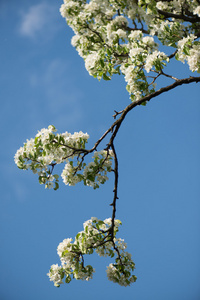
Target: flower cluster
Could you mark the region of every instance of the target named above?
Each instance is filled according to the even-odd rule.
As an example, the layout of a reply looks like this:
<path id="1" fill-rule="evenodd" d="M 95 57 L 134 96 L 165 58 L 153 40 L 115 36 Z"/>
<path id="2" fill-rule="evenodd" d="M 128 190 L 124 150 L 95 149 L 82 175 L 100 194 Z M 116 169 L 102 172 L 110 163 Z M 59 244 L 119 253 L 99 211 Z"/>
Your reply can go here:
<path id="1" fill-rule="evenodd" d="M 116 260 L 116 263 L 111 263 L 107 268 L 106 273 L 107 271 L 107 276 L 109 280 L 115 282 L 113 283 L 117 283 L 122 286 L 129 286 L 130 284 L 135 282 L 137 278 L 136 277 L 135 275 L 131 275 L 131 272 L 134 270 L 135 266 L 135 265 L 131 258 L 131 254 L 127 252 L 124 252 L 121 254 L 120 261 L 118 257 Z"/>
<path id="2" fill-rule="evenodd" d="M 95 190 L 100 184 L 104 184 L 107 179 L 108 181 L 107 172 L 111 172 L 112 160 L 113 154 L 111 150 L 103 150 L 94 152 L 93 161 L 88 164 L 84 162 L 85 155 L 89 153 L 85 148 L 89 135 L 80 131 L 73 134 L 67 132 L 60 134 L 55 134 L 56 130 L 54 126 L 50 125 L 47 129 L 43 129 L 39 131 L 35 138 L 28 139 L 24 145 L 16 153 L 14 158 L 17 165 L 20 169 L 26 170 L 31 169 L 34 174 L 38 174 L 40 184 L 45 184 L 45 188 L 50 188 L 59 189 L 58 181 L 59 175 L 56 174 L 52 175 L 55 165 L 62 163 L 66 163 L 61 176 L 66 185 L 74 185 L 82 180 L 85 185 L 92 186 Z"/>
<path id="3" fill-rule="evenodd" d="M 127 83 L 127 89 L 130 94 L 131 101 L 139 99 L 155 90 L 155 79 L 153 83 L 149 80 L 155 73 L 160 74 L 169 61 L 169 57 L 163 51 L 159 51 L 159 47 L 163 45 L 173 48 L 178 51 L 176 59 L 182 62 L 186 60 L 192 72 L 199 71 L 200 60 L 199 56 L 200 50 L 199 34 L 200 14 L 200 8 L 199 1 L 195 0 L 190 1 L 186 0 L 157 1 L 141 0 L 136 1 L 130 0 L 65 0 L 60 10 L 61 14 L 66 20 L 68 24 L 73 30 L 75 34 L 72 39 L 72 44 L 77 50 L 79 54 L 85 61 L 85 66 L 89 74 L 100 79 L 110 80 L 113 74 L 123 74 Z M 185 39 L 189 38 L 189 43 L 184 48 L 184 55 L 183 57 L 181 41 Z M 155 39 L 160 40 L 159 44 L 155 43 Z M 147 74 L 153 72 L 151 76 Z M 195 39 L 191 40 L 193 35 Z"/>
<path id="4" fill-rule="evenodd" d="M 55 286 L 60 286 L 63 282 L 64 276 L 66 284 L 70 282 L 72 278 L 79 280 L 90 280 L 95 272 L 94 268 L 90 265 L 85 266 L 83 256 L 87 254 L 91 254 L 95 251 L 101 256 L 110 256 L 111 258 L 117 255 L 114 264 L 110 264 L 107 270 L 108 279 L 121 285 L 126 286 L 136 281 L 136 276 L 131 274 L 135 267 L 134 263 L 131 258 L 131 256 L 128 252 L 124 252 L 127 247 L 123 240 L 115 237 L 118 230 L 119 225 L 121 225 L 121 221 L 115 219 L 113 227 L 111 218 L 107 219 L 103 221 L 93 217 L 83 224 L 84 230 L 78 233 L 75 238 L 74 243 L 71 238 L 65 239 L 58 245 L 57 252 L 61 261 L 61 266 L 56 265 L 52 265 L 48 275 L 51 281 L 53 281 Z"/>
<path id="5" fill-rule="evenodd" d="M 111 172 L 112 160 L 113 152 L 110 150 L 102 150 L 98 152 L 96 151 L 95 151 L 93 156 L 94 160 L 86 165 L 85 163 L 80 163 L 77 165 L 75 167 L 73 161 L 71 161 L 67 162 L 61 175 L 63 179 L 63 182 L 67 185 L 74 185 L 78 182 L 83 181 L 85 185 L 93 187 L 94 189 L 98 188 L 100 184 L 104 184 L 107 179 L 108 181 L 107 172 Z M 79 170 L 83 171 L 83 173 L 80 173 Z"/>
<path id="6" fill-rule="evenodd" d="M 178 50 L 176 55 L 177 59 L 178 59 L 184 63 L 185 61 L 186 60 L 192 72 L 196 71 L 200 73 L 200 44 L 197 42 L 195 42 L 195 39 L 198 37 L 192 34 L 190 35 L 187 36 L 189 37 L 185 37 L 179 41 L 178 42 Z"/>

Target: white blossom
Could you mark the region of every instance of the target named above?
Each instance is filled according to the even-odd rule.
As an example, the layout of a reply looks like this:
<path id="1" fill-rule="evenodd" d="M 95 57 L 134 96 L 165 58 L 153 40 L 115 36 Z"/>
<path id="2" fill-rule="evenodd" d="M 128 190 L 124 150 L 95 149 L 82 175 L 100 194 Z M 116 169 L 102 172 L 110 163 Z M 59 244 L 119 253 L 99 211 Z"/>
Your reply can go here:
<path id="1" fill-rule="evenodd" d="M 72 277 L 78 280 L 90 280 L 93 276 L 95 269 L 90 265 L 85 266 L 84 264 L 83 255 L 92 254 L 94 249 L 99 256 L 115 258 L 115 263 L 108 266 L 107 271 L 108 278 L 114 282 L 124 286 L 130 285 L 131 283 L 136 281 L 136 276 L 131 274 L 134 269 L 134 264 L 129 253 L 124 251 L 127 246 L 123 239 L 115 237 L 118 230 L 119 225 L 121 225 L 121 221 L 115 219 L 114 222 L 113 242 L 110 238 L 110 231 L 113 222 L 111 218 L 106 219 L 103 221 L 95 217 L 93 217 L 83 223 L 84 230 L 78 233 L 73 241 L 71 238 L 64 239 L 57 247 L 57 252 L 61 261 L 61 266 L 56 265 L 52 265 L 49 273 L 47 274 L 52 282 L 53 281 L 55 286 L 59 286 L 62 282 L 63 279 L 66 275 L 66 282 L 70 282 Z"/>
<path id="2" fill-rule="evenodd" d="M 166 60 L 168 59 L 166 54 L 162 52 L 158 51 L 154 51 L 153 53 L 148 55 L 146 59 L 145 67 L 144 67 L 148 74 L 153 67 L 156 61 L 158 62 L 159 61 Z"/>
<path id="3" fill-rule="evenodd" d="M 197 6 L 193 12 L 195 14 L 199 16 L 200 18 L 200 6 Z"/>
<path id="4" fill-rule="evenodd" d="M 187 54 L 183 52 L 182 45 L 192 40 L 192 36 L 196 34 L 196 29 L 190 23 L 180 19 L 172 18 L 160 18 L 160 10 L 166 12 L 180 15 L 185 4 L 185 0 L 173 0 L 169 2 L 144 0 L 134 1 L 127 0 L 124 2 L 112 0 L 103 0 L 77 1 L 65 0 L 61 8 L 61 13 L 76 34 L 72 39 L 72 45 L 75 46 L 80 56 L 84 58 L 85 62 L 85 66 L 89 74 L 100 80 L 102 77 L 107 80 L 114 74 L 117 65 L 122 72 L 127 83 L 127 89 L 130 95 L 131 100 L 137 100 L 151 92 L 152 86 L 149 82 L 144 72 L 150 72 L 155 66 L 155 62 L 160 61 L 160 68 L 163 69 L 169 62 L 164 55 L 155 56 L 159 53 L 163 52 L 158 50 L 161 44 L 179 49 L 178 50 L 176 57 L 181 63 L 187 62 L 191 71 L 195 71 L 199 72 L 199 61 L 196 49 L 192 47 L 194 51 L 190 51 L 189 58 Z M 200 16 L 200 7 L 197 1 L 192 1 L 187 6 L 189 17 L 196 16 Z M 131 74 L 127 57 L 131 58 L 134 70 Z M 160 39 L 160 44 L 155 43 L 154 38 Z M 137 24 L 143 22 L 142 28 Z M 138 74 L 138 69 L 143 71 Z M 126 65 L 125 69 L 122 65 Z"/>
<path id="5" fill-rule="evenodd" d="M 61 266 L 58 266 L 58 264 L 53 264 L 55 265 L 52 265 L 49 273 L 47 273 L 48 277 L 49 275 L 50 281 L 53 281 L 55 286 L 58 286 L 63 283 L 62 280 L 62 276 L 60 270 L 61 272 L 62 268 Z"/>
<path id="6" fill-rule="evenodd" d="M 87 56 L 85 62 L 85 66 L 91 76 L 93 73 L 92 69 L 94 68 L 100 57 L 98 53 L 94 52 L 96 53 L 92 53 Z"/>

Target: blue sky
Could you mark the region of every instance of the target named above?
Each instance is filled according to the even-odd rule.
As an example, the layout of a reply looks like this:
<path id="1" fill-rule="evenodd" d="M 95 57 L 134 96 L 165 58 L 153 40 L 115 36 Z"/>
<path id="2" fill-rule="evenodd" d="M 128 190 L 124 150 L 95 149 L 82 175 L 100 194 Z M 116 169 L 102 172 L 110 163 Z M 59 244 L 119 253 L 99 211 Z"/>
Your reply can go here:
<path id="1" fill-rule="evenodd" d="M 120 176 L 119 181 L 119 200 L 117 206 L 117 216 L 123 223 L 118 236 L 124 238 L 136 264 L 135 274 L 138 278 L 137 282 L 130 287 L 125 288 L 108 281 L 105 273 L 106 267 L 111 261 L 94 255 L 86 258 L 86 262 L 93 265 L 96 270 L 93 280 L 86 282 L 73 281 L 56 289 L 46 275 L 52 263 L 60 263 L 55 249 L 64 238 L 73 237 L 81 230 L 83 222 L 94 216 L 103 219 L 111 216 L 111 209 L 109 205 L 112 201 L 113 177 L 100 189 L 95 191 L 80 184 L 75 187 L 66 187 L 61 182 L 59 191 L 47 190 L 38 184 L 37 177 L 29 172 L 19 170 L 15 165 L 13 158 L 16 151 L 28 139 L 34 136 L 41 129 L 51 124 L 55 125 L 59 132 L 73 132 L 82 130 L 90 135 L 88 147 L 92 147 L 94 143 L 113 122 L 112 117 L 114 110 L 120 110 L 130 103 L 123 77 L 115 77 L 109 82 L 95 80 L 85 71 L 84 63 L 70 43 L 72 33 L 58 12 L 62 1 L 12 1 L 0 0 L 0 28 L 1 38 L 0 57 L 1 71 L 0 75 L 1 117 L 1 172 L 0 231 L 1 239 L 0 258 L 0 300 L 71 299 L 106 299 L 163 300 L 198 300 L 200 296 L 200 261 L 199 218 L 200 204 L 199 171 L 200 161 L 199 156 L 200 146 L 199 139 L 200 125 L 199 118 L 200 108 L 199 95 L 200 87 L 196 84 L 180 87 L 151 101 L 146 107 L 140 106 L 130 112 L 120 130 L 115 143 L 118 151 Z M 183 65 L 173 62 L 171 70 L 175 69 L 176 75 L 183 78 L 190 75 L 187 65 Z"/>

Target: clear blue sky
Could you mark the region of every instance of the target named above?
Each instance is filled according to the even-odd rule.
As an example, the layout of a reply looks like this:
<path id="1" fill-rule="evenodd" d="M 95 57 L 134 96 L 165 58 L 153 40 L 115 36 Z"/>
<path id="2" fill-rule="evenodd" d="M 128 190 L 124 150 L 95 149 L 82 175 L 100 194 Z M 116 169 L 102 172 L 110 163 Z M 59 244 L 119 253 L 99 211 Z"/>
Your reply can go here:
<path id="1" fill-rule="evenodd" d="M 94 255 L 86 258 L 87 263 L 92 264 L 96 270 L 93 280 L 86 282 L 73 281 L 56 289 L 46 275 L 52 263 L 60 263 L 55 248 L 65 238 L 75 236 L 78 231 L 82 230 L 82 223 L 94 216 L 103 219 L 111 216 L 111 209 L 113 182 L 112 176 L 102 188 L 95 191 L 80 184 L 75 187 L 67 187 L 61 183 L 59 191 L 47 190 L 38 184 L 37 177 L 29 172 L 19 170 L 15 165 L 13 159 L 15 152 L 29 138 L 34 137 L 38 130 L 52 124 L 61 132 L 67 131 L 72 132 L 82 130 L 90 135 L 89 148 L 113 122 L 112 117 L 114 110 L 120 110 L 130 103 L 129 96 L 126 91 L 123 77 L 116 77 L 110 82 L 99 82 L 91 77 L 84 68 L 84 63 L 70 43 L 72 33 L 58 12 L 62 1 L 48 0 L 50 1 L 0 0 L 0 25 L 1 43 L 0 50 L 1 144 L 1 167 L 0 234 L 1 238 L 0 255 L 0 300 L 71 299 L 91 299 L 172 300 L 200 300 L 200 240 L 199 236 L 200 190 L 199 186 L 200 148 L 199 138 L 200 126 L 199 118 L 200 112 L 200 85 L 194 84 L 178 88 L 153 100 L 144 107 L 138 107 L 130 112 L 120 130 L 115 144 L 118 150 L 120 174 L 119 183 L 119 199 L 117 209 L 117 216 L 123 223 L 118 237 L 124 238 L 136 264 L 135 274 L 138 278 L 137 282 L 130 287 L 125 288 L 108 281 L 104 270 L 111 261 Z M 187 65 L 173 63 L 171 70 L 175 68 L 178 76 L 185 77 L 189 74 Z"/>

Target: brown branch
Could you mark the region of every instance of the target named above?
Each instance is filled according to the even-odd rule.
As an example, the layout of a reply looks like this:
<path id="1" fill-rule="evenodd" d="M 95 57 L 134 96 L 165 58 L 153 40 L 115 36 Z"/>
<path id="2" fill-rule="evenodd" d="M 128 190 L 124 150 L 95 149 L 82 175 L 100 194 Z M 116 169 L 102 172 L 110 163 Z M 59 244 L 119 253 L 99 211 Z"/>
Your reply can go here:
<path id="1" fill-rule="evenodd" d="M 104 245 L 105 244 L 113 241 L 111 238 L 106 240 L 105 241 L 105 237 L 101 242 L 96 245 L 94 244 L 86 248 L 89 249 L 94 249 Z M 108 237 L 110 236 L 106 236 L 106 238 Z"/>
<path id="2" fill-rule="evenodd" d="M 118 161 L 117 156 L 114 145 L 114 140 L 122 123 L 129 111 L 130 111 L 135 107 L 142 104 L 144 102 L 149 101 L 165 92 L 169 91 L 175 88 L 184 84 L 188 84 L 194 82 L 200 82 L 200 77 L 192 77 L 181 79 L 176 79 L 171 76 L 166 74 L 162 74 L 175 80 L 175 82 L 170 85 L 163 87 L 156 91 L 143 97 L 142 98 L 131 103 L 118 113 L 115 114 L 114 117 L 115 119 L 119 114 L 120 116 L 110 127 L 99 139 L 92 148 L 88 150 L 84 149 L 79 149 L 63 144 L 59 143 L 53 140 L 62 146 L 68 147 L 69 149 L 73 150 L 72 154 L 79 153 L 79 154 L 83 153 L 82 159 L 77 169 L 82 165 L 85 156 L 97 149 L 98 146 L 102 141 L 108 134 L 108 133 L 112 132 L 112 134 L 106 148 L 107 150 L 107 155 L 104 161 L 108 158 L 108 151 L 110 147 L 113 151 L 115 167 L 113 171 L 115 175 L 114 184 L 114 191 L 113 189 L 114 194 L 113 201 L 110 205 L 113 207 L 112 216 L 112 221 L 110 229 L 108 231 L 109 235 L 105 236 L 101 243 L 95 246 L 93 244 L 90 248 L 95 248 L 104 244 L 111 241 L 114 245 L 114 248 L 118 254 L 120 260 L 120 256 L 115 245 L 114 240 L 114 224 L 116 212 L 116 204 L 118 197 Z M 54 167 L 54 164 L 52 164 L 52 172 Z M 106 239 L 106 238 L 110 236 L 110 239 Z"/>
<path id="3" fill-rule="evenodd" d="M 122 24 L 122 28 L 123 28 L 128 31 L 134 31 L 139 30 L 143 33 L 145 34 L 149 34 L 151 32 L 149 30 L 145 30 L 142 26 L 142 28 L 138 28 L 137 26 L 134 28 L 129 27 L 124 24 Z M 141 25 L 143 25 L 142 22 Z"/>
<path id="4" fill-rule="evenodd" d="M 196 16 L 190 16 L 192 17 L 187 16 L 182 13 L 183 14 L 176 14 L 164 11 L 157 9 L 158 13 L 162 15 L 167 18 L 170 18 L 181 19 L 185 21 L 193 23 L 200 22 L 200 18 L 199 17 L 195 15 Z"/>
<path id="5" fill-rule="evenodd" d="M 101 142 L 104 137 L 109 133 L 107 132 L 113 131 L 108 146 L 109 147 L 113 150 L 115 167 L 114 168 L 115 179 L 114 180 L 114 191 L 113 189 L 114 194 L 113 203 L 112 201 L 111 205 L 113 208 L 112 215 L 111 234 L 111 238 L 113 245 L 113 247 L 117 253 L 120 263 L 121 265 L 122 263 L 121 258 L 119 250 L 115 244 L 114 239 L 114 226 L 116 211 L 116 204 L 118 197 L 118 161 L 117 156 L 114 145 L 114 140 L 119 129 L 122 123 L 128 112 L 138 105 L 145 101 L 149 101 L 153 98 L 160 95 L 161 94 L 183 84 L 188 84 L 192 82 L 200 82 L 200 77 L 189 77 L 191 78 L 187 78 L 178 80 L 178 79 L 172 84 L 166 87 L 164 87 L 153 93 L 142 98 L 142 99 L 135 101 L 127 106 L 124 110 L 119 113 L 121 113 L 121 117 L 116 121 L 113 124 L 105 133 L 99 140 L 95 145 L 97 146 L 97 145 L 99 141 Z M 106 240 L 105 243 L 107 242 Z"/>
<path id="6" fill-rule="evenodd" d="M 151 84 L 154 83 L 157 78 L 162 75 L 166 77 L 170 78 L 176 81 L 180 80 L 179 79 L 171 75 L 164 73 L 162 69 L 160 72 L 154 71 L 156 70 L 152 70 L 150 71 L 154 72 L 158 74 L 157 76 L 153 77 L 154 79 Z"/>
<path id="7" fill-rule="evenodd" d="M 171 55 L 168 56 L 169 59 L 173 58 L 176 54 L 178 50 L 174 51 Z"/>
<path id="8" fill-rule="evenodd" d="M 118 190 L 118 161 L 117 156 L 113 142 L 113 141 L 114 140 L 110 141 L 111 147 L 113 151 L 114 157 L 115 166 L 114 169 L 115 178 L 114 183 L 114 188 L 113 193 L 114 191 L 114 196 L 112 204 L 109 204 L 113 207 L 112 218 L 112 222 L 111 229 L 112 227 L 111 236 L 112 240 L 114 237 L 114 224 L 116 212 L 116 202 L 118 198 L 118 194 L 117 196 Z"/>
<path id="9" fill-rule="evenodd" d="M 160 95 L 165 92 L 169 91 L 175 88 L 184 84 L 188 84 L 194 82 L 200 82 L 200 77 L 188 77 L 190 78 L 179 79 L 175 81 L 175 82 L 152 93 L 145 96 L 138 100 L 136 100 L 128 105 L 122 112 L 120 118 L 115 121 L 110 127 L 95 144 L 94 147 L 87 151 L 90 153 L 94 151 L 105 137 L 109 134 L 107 133 L 113 132 L 113 133 L 110 140 L 110 145 L 112 145 L 112 144 L 121 124 L 129 111 L 133 109 L 135 107 L 142 104 L 143 102 L 148 101 Z"/>
<path id="10" fill-rule="evenodd" d="M 112 220 L 112 224 L 111 226 L 112 230 L 111 234 L 112 240 L 114 236 L 114 223 L 116 211 L 116 202 L 118 198 L 117 191 L 118 193 L 118 161 L 114 145 L 114 140 L 122 123 L 129 111 L 130 111 L 135 107 L 142 104 L 143 102 L 148 101 L 160 95 L 165 92 L 169 91 L 179 86 L 184 84 L 188 84 L 194 82 L 200 82 L 200 77 L 188 77 L 190 78 L 178 79 L 172 84 L 165 87 L 161 88 L 153 93 L 133 102 L 127 106 L 124 110 L 120 112 L 121 115 L 110 127 L 95 144 L 93 148 L 92 148 L 87 152 L 89 153 L 93 152 L 101 142 L 107 135 L 108 133 L 112 132 L 112 134 L 107 148 L 111 147 L 112 151 L 113 150 L 115 166 L 114 171 L 115 177 L 114 188 L 113 193 L 114 191 L 114 197 L 111 206 L 113 206 Z"/>
<path id="11" fill-rule="evenodd" d="M 200 82 L 200 77 L 190 77 L 186 78 L 177 80 L 172 84 L 162 88 L 157 91 L 131 103 L 125 109 L 119 113 L 116 112 L 115 118 L 118 114 L 122 114 L 110 127 L 103 135 L 95 144 L 94 147 L 89 150 L 86 150 L 84 156 L 94 151 L 101 142 L 107 135 L 110 131 L 112 134 L 110 140 L 107 146 L 107 157 L 108 155 L 108 149 L 111 148 L 113 152 L 115 165 L 114 168 L 114 187 L 113 194 L 114 192 L 113 202 L 110 204 L 113 208 L 112 212 L 111 227 L 106 231 L 107 235 L 104 236 L 100 242 L 95 245 L 95 243 L 86 249 L 94 249 L 102 246 L 107 243 L 112 242 L 113 247 L 116 252 L 121 265 L 123 265 L 121 257 L 120 252 L 114 241 L 115 233 L 114 235 L 115 224 L 116 208 L 116 204 L 118 197 L 118 176 L 119 178 L 118 169 L 118 160 L 114 145 L 114 140 L 122 123 L 129 111 L 130 111 L 135 107 L 141 104 L 145 101 L 149 101 L 165 92 L 169 91 L 183 84 L 188 84 L 194 82 Z M 77 255 L 82 257 L 82 263 L 84 268 L 83 253 L 74 251 Z M 100 234 L 104 233 L 106 232 L 101 232 Z"/>
<path id="12" fill-rule="evenodd" d="M 53 140 L 52 142 L 59 145 L 60 146 L 62 146 L 70 149 L 73 150 L 72 154 L 70 156 L 74 155 L 76 152 L 85 153 L 86 153 L 89 151 L 83 148 L 77 148 L 61 143 L 57 142 L 59 141 Z"/>
<path id="13" fill-rule="evenodd" d="M 114 109 L 115 115 L 114 113 L 113 117 L 115 120 L 117 116 L 123 112 L 123 110 L 118 112 L 115 110 Z"/>

